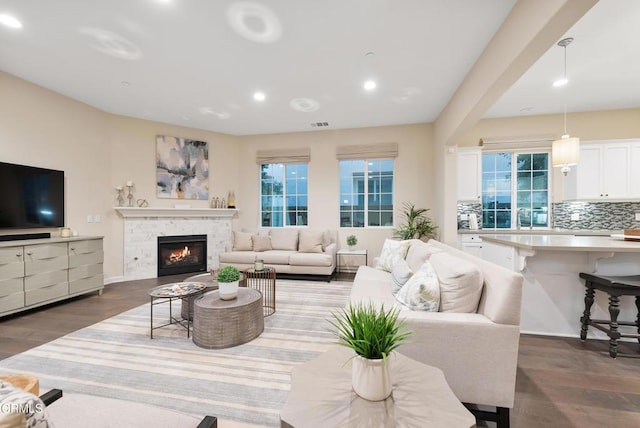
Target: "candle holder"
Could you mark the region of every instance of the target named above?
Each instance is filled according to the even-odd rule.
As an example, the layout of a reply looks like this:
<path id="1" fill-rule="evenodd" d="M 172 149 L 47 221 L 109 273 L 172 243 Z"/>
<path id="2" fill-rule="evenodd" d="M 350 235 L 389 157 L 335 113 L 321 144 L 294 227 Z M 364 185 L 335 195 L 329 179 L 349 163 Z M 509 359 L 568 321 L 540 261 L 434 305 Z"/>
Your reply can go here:
<path id="1" fill-rule="evenodd" d="M 124 199 L 123 188 L 121 187 L 116 187 L 118 194 L 117 198 L 118 206 L 121 207 L 124 205 Z"/>
<path id="2" fill-rule="evenodd" d="M 133 197 L 134 199 L 132 192 L 133 184 L 129 184 L 129 183 L 125 186 L 127 186 L 128 193 L 127 197 L 129 202 L 128 201 L 128 205 L 129 207 L 133 207 Z"/>

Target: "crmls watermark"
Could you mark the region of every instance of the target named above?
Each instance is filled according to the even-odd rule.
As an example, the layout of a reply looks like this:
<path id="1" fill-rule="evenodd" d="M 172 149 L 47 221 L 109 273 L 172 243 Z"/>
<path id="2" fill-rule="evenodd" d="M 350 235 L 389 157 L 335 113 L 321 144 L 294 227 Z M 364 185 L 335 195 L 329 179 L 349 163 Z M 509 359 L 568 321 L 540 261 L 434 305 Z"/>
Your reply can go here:
<path id="1" fill-rule="evenodd" d="M 44 411 L 44 407 L 43 403 L 25 402 L 20 403 L 0 403 L 0 414 L 19 413 L 32 414 L 36 413 L 40 413 Z"/>

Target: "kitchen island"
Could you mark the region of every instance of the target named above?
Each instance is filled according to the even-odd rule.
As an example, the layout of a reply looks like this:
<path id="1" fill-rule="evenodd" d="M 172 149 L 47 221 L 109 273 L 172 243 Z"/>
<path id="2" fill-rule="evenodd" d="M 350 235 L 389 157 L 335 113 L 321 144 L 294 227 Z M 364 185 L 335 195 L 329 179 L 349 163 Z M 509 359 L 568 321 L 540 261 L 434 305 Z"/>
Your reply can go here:
<path id="1" fill-rule="evenodd" d="M 580 329 L 580 318 L 584 309 L 585 286 L 579 276 L 580 272 L 608 275 L 640 275 L 640 242 L 609 236 L 581 236 L 546 234 L 548 235 L 494 234 L 482 236 L 482 258 L 523 274 L 525 281 L 523 289 L 521 332 L 526 333 L 573 337 L 579 337 Z M 591 312 L 593 318 L 608 319 L 608 295 L 598 292 Z M 619 320 L 636 320 L 637 310 L 633 297 L 622 297 Z M 589 329 L 589 337 L 608 339 L 605 334 L 594 329 Z"/>

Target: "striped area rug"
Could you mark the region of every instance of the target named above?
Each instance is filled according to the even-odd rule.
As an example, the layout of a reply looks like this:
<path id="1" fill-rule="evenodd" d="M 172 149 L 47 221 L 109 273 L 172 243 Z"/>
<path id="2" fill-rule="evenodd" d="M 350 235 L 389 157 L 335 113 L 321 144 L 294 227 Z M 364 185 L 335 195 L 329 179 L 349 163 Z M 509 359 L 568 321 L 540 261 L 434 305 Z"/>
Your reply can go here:
<path id="1" fill-rule="evenodd" d="M 122 399 L 165 407 L 200 417 L 209 414 L 240 425 L 279 426 L 279 410 L 284 405 L 290 385 L 290 374 L 292 366 L 312 359 L 329 348 L 336 341 L 329 331 L 328 319 L 332 310 L 344 306 L 348 299 L 352 283 L 335 281 L 325 282 L 277 280 L 276 313 L 265 319 L 265 330 L 258 338 L 244 345 L 220 350 L 208 350 L 197 347 L 186 335 L 186 330 L 176 325 L 154 330 L 154 340 L 149 339 L 149 305 L 146 304 L 23 353 L 0 361 L 0 372 L 33 373 L 39 377 L 42 392 L 55 387 L 64 391 Z M 168 304 L 154 307 L 154 318 L 168 317 Z M 179 315 L 180 305 L 174 305 L 173 312 Z"/>

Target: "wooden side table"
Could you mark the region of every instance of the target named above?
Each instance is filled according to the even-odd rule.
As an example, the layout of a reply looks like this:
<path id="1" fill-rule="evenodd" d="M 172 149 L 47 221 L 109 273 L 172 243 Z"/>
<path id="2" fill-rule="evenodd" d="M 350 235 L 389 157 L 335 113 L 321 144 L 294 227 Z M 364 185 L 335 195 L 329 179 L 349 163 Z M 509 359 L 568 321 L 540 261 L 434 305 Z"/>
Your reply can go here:
<path id="1" fill-rule="evenodd" d="M 354 352 L 337 345 L 312 361 L 293 367 L 291 388 L 286 402 L 280 413 L 281 427 L 367 427 L 371 426 L 382 427 L 405 426 L 463 428 L 475 427 L 476 419 L 455 396 L 446 381 L 443 373 L 440 369 L 415 361 L 396 352 L 388 360 L 391 369 L 392 393 L 386 400 L 375 402 L 363 399 L 354 392 L 351 385 L 351 358 Z"/>
<path id="2" fill-rule="evenodd" d="M 273 314 L 276 309 L 276 272 L 275 268 L 265 266 L 262 271 L 257 271 L 253 268 L 248 268 L 244 273 L 246 280 L 243 285 L 243 286 L 257 290 L 262 294 L 263 300 L 263 313 L 265 317 Z"/>

